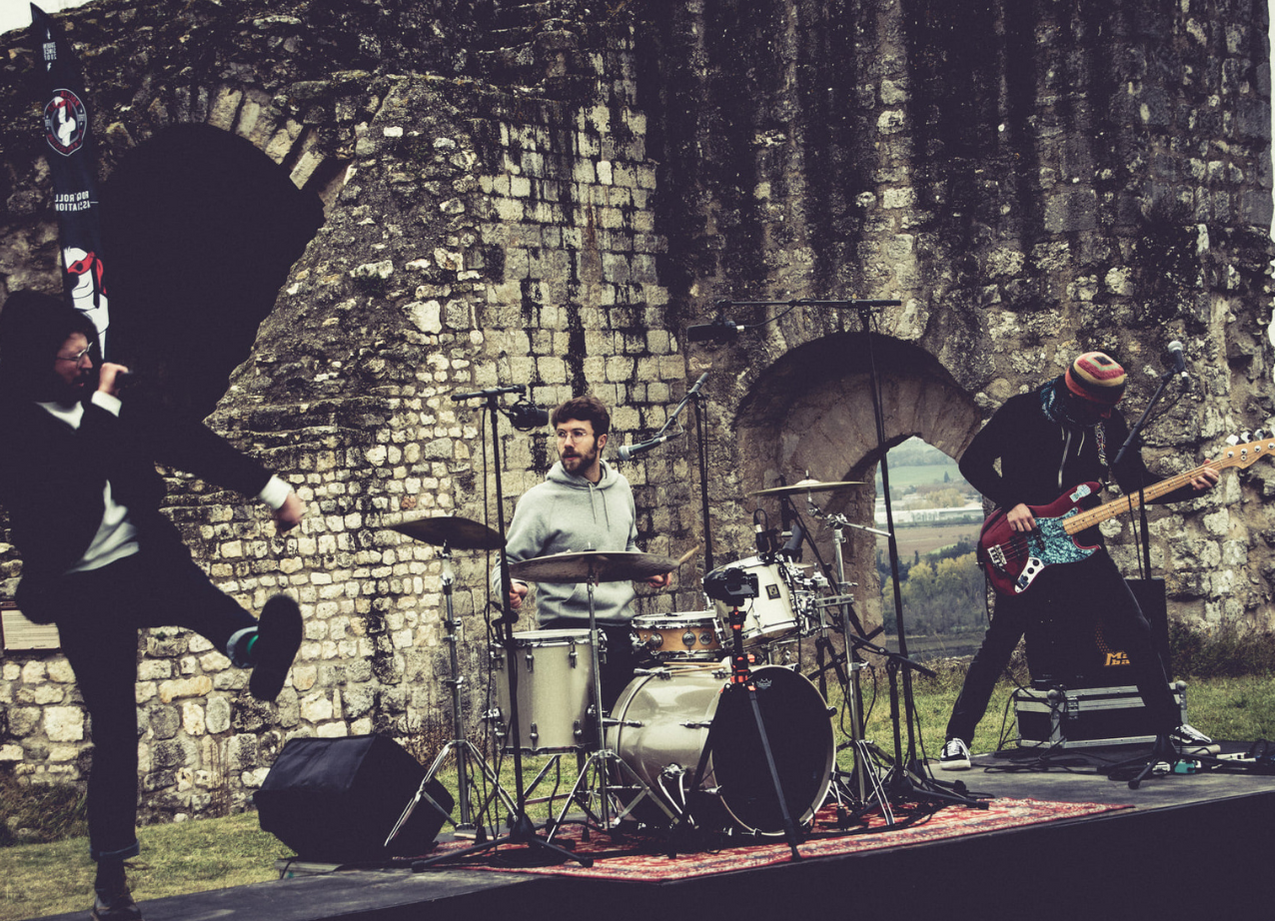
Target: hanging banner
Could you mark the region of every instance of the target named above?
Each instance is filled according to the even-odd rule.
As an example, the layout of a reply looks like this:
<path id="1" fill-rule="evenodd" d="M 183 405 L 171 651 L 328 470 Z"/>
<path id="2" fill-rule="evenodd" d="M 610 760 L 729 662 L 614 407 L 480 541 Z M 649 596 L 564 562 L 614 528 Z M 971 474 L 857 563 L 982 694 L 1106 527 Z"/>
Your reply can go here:
<path id="1" fill-rule="evenodd" d="M 62 251 L 65 287 L 75 307 L 89 316 L 97 329 L 104 355 L 109 323 L 105 272 L 103 263 L 99 205 L 95 177 L 95 153 L 80 64 L 57 23 L 38 7 L 31 3 L 35 43 L 44 65 L 42 128 L 49 150 L 45 153 L 50 166 Z"/>

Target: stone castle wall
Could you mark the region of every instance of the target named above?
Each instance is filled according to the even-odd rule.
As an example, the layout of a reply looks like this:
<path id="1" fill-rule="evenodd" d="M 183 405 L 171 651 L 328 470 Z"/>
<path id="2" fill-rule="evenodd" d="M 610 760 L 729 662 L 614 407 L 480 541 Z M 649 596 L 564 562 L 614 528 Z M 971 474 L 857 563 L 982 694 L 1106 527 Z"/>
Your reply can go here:
<path id="1" fill-rule="evenodd" d="M 320 2 L 195 4 L 176 22 L 160 3 L 105 1 L 69 15 L 103 138 L 103 175 L 166 126 L 201 122 L 247 138 L 325 203 L 325 223 L 295 265 L 210 423 L 293 481 L 310 509 L 299 531 L 279 537 L 262 509 L 176 476 L 169 509 L 216 582 L 256 611 L 275 590 L 296 594 L 307 619 L 301 657 L 277 705 L 253 703 L 242 675 L 197 635 L 151 630 L 139 642 L 139 707 L 146 810 L 156 817 L 242 807 L 289 736 L 372 732 L 450 737 L 441 562 L 435 549 L 390 529 L 405 519 L 449 513 L 494 524 L 553 462 L 552 441 L 499 422 L 504 508 L 496 508 L 488 418 L 459 392 L 519 383 L 541 407 L 589 390 L 615 406 L 613 445 L 651 435 L 702 372 L 715 561 L 751 555 L 751 490 L 803 477 L 869 479 L 880 455 L 866 370 L 878 366 L 888 444 L 917 433 L 956 456 L 995 406 L 1084 348 L 1112 348 L 1135 370 L 1129 405 L 1145 402 L 1168 338 L 1186 341 L 1196 375 L 1190 391 L 1151 435 L 1149 454 L 1166 473 L 1210 450 L 1227 431 L 1270 420 L 1270 79 L 1263 4 L 1216 1 L 1175 5 L 952 3 L 891 0 L 646 4 L 365 3 L 330 11 Z M 1169 581 L 1175 617 L 1270 622 L 1268 476 L 1255 467 L 1194 508 L 1153 514 L 1154 560 Z M 0 672 L 0 758 L 33 779 L 81 778 L 91 737 L 67 667 L 57 655 L 6 653 Z M 12 88 L 0 95 L 5 215 L 0 218 L 0 281 L 8 291 L 54 283 L 57 251 L 41 150 L 22 124 L 32 100 Z M 702 541 L 693 406 L 681 417 L 685 435 L 629 464 L 645 549 L 678 557 Z M 486 706 L 487 554 L 453 556 L 470 734 Z M 719 300 L 899 299 L 886 310 L 718 308 Z M 681 571 L 676 591 L 641 598 L 642 611 L 700 610 L 702 558 Z M 731 344 L 687 344 L 685 329 L 723 312 L 748 328 Z M 855 539 L 851 567 L 868 621 L 877 618 L 871 546 Z M 3 36 L 13 87 L 30 73 L 34 51 L 20 35 Z M 21 568 L 14 548 L 0 543 L 0 575 L 10 592 Z M 869 494 L 838 498 L 838 508 L 866 522 L 873 506 Z M 1112 526 L 1119 553 L 1129 559 L 1128 526 Z"/>

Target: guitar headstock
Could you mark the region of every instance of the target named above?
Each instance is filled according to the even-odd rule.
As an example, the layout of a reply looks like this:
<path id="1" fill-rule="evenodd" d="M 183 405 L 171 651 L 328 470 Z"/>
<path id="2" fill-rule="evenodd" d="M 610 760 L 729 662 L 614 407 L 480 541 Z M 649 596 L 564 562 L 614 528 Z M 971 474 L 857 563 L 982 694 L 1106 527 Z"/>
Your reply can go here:
<path id="1" fill-rule="evenodd" d="M 1227 445 L 1217 463 L 1218 467 L 1233 466 L 1245 468 L 1267 455 L 1275 454 L 1275 437 L 1268 436 L 1260 429 L 1252 433 L 1246 432 L 1231 436 L 1227 440 Z"/>

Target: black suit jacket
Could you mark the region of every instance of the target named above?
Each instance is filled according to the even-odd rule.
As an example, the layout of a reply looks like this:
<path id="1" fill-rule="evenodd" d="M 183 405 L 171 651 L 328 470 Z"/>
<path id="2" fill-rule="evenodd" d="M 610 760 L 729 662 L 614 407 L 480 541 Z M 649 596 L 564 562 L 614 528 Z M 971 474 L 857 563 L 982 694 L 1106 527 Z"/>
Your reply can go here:
<path id="1" fill-rule="evenodd" d="M 175 527 L 159 510 L 166 486 L 155 465 L 159 463 L 189 472 L 211 483 L 251 496 L 261 491 L 271 473 L 199 422 L 179 419 L 146 403 L 124 403 L 119 416 L 88 402 L 79 429 L 74 429 L 33 402 L 0 401 L 0 503 L 9 511 L 12 539 L 23 559 L 23 575 L 16 594 L 16 602 L 33 621 L 48 622 L 58 618 L 56 581 L 83 556 L 98 531 L 104 511 L 103 486 L 110 480 L 114 501 L 129 508 L 129 519 L 138 530 L 138 542 L 148 553 L 171 554 L 175 559 L 190 559 Z"/>

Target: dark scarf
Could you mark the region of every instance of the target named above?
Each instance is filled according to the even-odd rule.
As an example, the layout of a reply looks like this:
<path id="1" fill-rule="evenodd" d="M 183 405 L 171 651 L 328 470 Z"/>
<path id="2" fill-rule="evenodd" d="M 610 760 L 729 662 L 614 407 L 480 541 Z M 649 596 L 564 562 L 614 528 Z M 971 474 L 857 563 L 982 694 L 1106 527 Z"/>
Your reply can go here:
<path id="1" fill-rule="evenodd" d="M 1050 421 L 1079 430 L 1090 428 L 1094 431 L 1099 460 L 1103 467 L 1107 467 L 1105 448 L 1105 427 L 1102 420 L 1092 423 L 1080 422 L 1071 412 L 1071 402 L 1068 397 L 1064 380 L 1061 376 L 1046 383 L 1039 388 L 1042 412 Z"/>

